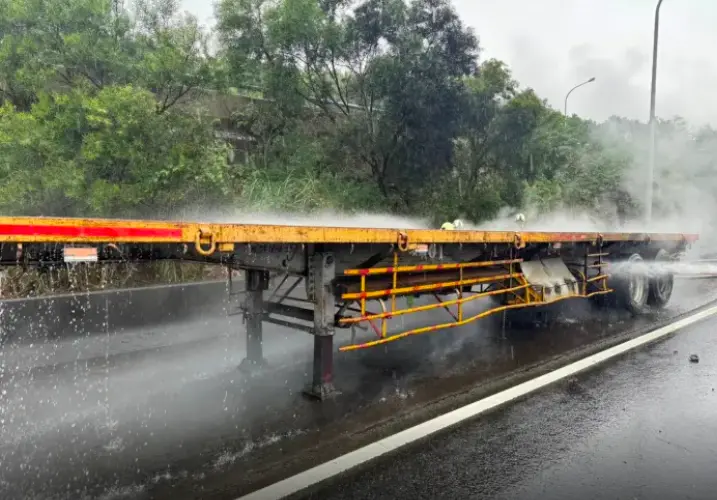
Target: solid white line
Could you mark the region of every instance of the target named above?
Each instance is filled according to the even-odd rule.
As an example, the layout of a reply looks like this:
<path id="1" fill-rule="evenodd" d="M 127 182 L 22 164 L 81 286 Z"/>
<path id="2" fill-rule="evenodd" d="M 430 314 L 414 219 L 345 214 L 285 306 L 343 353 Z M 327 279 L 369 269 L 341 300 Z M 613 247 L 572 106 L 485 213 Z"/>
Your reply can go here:
<path id="1" fill-rule="evenodd" d="M 604 362 L 614 357 L 659 339 L 716 314 L 717 305 L 641 336 L 605 350 L 543 375 L 405 430 L 397 433 L 271 485 L 242 497 L 236 500 L 277 500 L 300 491 L 371 460 L 502 405 Z"/>

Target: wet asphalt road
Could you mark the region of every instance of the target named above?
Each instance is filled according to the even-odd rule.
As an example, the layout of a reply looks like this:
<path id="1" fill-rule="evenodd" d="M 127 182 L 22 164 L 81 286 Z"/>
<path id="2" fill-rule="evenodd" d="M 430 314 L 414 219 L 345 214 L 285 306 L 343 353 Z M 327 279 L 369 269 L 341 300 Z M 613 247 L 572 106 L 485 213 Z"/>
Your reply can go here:
<path id="1" fill-rule="evenodd" d="M 683 331 L 665 341 L 632 353 L 599 369 L 558 385 L 441 436 L 437 436 L 368 467 L 360 473 L 329 486 L 312 495 L 316 499 L 473 499 L 628 499 L 714 499 L 717 491 L 717 362 L 717 319 L 713 318 Z M 688 358 L 694 352 L 700 356 L 699 364 L 689 363 Z"/>
<path id="2" fill-rule="evenodd" d="M 590 316 L 590 321 L 579 323 L 576 318 L 590 314 L 586 304 L 575 302 L 558 322 L 547 328 L 516 326 L 503 331 L 499 317 L 442 334 L 421 336 L 381 348 L 350 354 L 336 354 L 336 384 L 344 392 L 337 401 L 320 404 L 305 400 L 300 391 L 309 379 L 312 342 L 307 334 L 265 326 L 265 355 L 272 365 L 269 372 L 253 378 L 244 377 L 236 368 L 244 355 L 244 339 L 240 316 L 220 316 L 117 333 L 112 331 L 40 345 L 5 346 L 0 357 L 0 498 L 108 498 L 235 498 L 242 488 L 262 475 L 261 467 L 281 457 L 303 454 L 306 449 L 393 415 L 467 384 L 476 384 L 638 324 L 647 325 L 652 319 L 629 320 L 621 316 Z M 679 293 L 667 314 L 676 314 L 715 297 L 712 283 L 702 282 L 697 291 Z M 427 321 L 418 317 L 402 326 L 409 327 Z"/>

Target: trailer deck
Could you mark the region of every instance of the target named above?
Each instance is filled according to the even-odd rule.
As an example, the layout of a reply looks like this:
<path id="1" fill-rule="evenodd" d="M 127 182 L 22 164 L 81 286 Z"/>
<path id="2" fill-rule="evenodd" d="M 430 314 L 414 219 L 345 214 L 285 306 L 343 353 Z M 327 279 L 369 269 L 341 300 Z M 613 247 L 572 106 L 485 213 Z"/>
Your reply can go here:
<path id="1" fill-rule="evenodd" d="M 366 228 L 93 219 L 0 217 L 0 265 L 47 266 L 92 262 L 148 261 L 174 259 L 214 263 L 245 272 L 242 310 L 246 320 L 247 352 L 242 369 L 258 370 L 267 364 L 262 351 L 262 323 L 269 322 L 308 332 L 314 336 L 314 375 L 307 393 L 322 399 L 337 393 L 332 382 L 335 329 L 344 328 L 352 332 L 351 342 L 340 347 L 340 352 L 368 348 L 416 335 L 464 325 L 498 312 L 545 305 L 569 298 L 588 298 L 603 306 L 625 307 L 636 314 L 666 305 L 672 292 L 673 275 L 668 271 L 655 270 L 650 261 L 675 261 L 699 236 L 692 234 L 499 231 Z M 441 309 L 447 320 L 427 326 L 394 333 L 388 326 L 392 318 Z M 494 307 L 474 315 L 466 315 L 466 303 L 489 297 Z M 399 306 L 398 298 L 430 294 L 436 302 L 418 306 Z M 363 326 L 376 334 L 373 340 L 355 342 L 355 328 Z M 306 299 L 297 299 L 289 296 L 303 281 Z M 281 280 L 275 291 L 266 297 L 271 275 Z M 294 281 L 280 297 L 277 291 L 290 281 Z M 369 311 L 369 304 L 380 309 Z"/>
<path id="2" fill-rule="evenodd" d="M 46 217 L 0 217 L 0 242 L 81 243 L 95 242 L 134 243 L 194 243 L 198 234 L 204 239 L 221 244 L 238 243 L 303 243 L 386 244 L 397 243 L 399 238 L 419 244 L 438 243 L 513 243 L 517 238 L 527 243 L 565 243 L 585 241 L 594 241 L 599 238 L 606 242 L 644 241 L 651 239 L 657 241 L 672 241 L 685 239 L 691 243 L 697 241 L 698 236 L 693 234 L 665 233 L 534 232 L 462 230 L 448 231 L 429 229 L 404 229 L 286 225 L 246 224 L 107 219 L 52 218 Z"/>

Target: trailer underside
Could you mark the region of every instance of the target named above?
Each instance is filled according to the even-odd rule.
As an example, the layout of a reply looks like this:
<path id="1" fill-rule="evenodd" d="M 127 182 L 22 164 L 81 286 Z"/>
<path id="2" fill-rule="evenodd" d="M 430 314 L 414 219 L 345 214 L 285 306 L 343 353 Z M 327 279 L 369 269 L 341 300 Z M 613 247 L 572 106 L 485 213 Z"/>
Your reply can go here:
<path id="1" fill-rule="evenodd" d="M 245 272 L 242 309 L 246 322 L 247 353 L 241 369 L 258 371 L 267 364 L 262 352 L 262 325 L 267 321 L 314 335 L 314 372 L 307 392 L 321 400 L 337 393 L 333 385 L 334 337 L 337 329 L 352 332 L 352 340 L 338 351 L 362 349 L 392 342 L 407 337 L 464 325 L 502 311 L 548 305 L 568 298 L 587 298 L 602 306 L 625 308 L 636 314 L 668 304 L 674 279 L 668 268 L 653 263 L 678 260 L 697 235 L 677 234 L 502 232 L 417 230 L 134 221 L 27 218 L 0 218 L 0 264 L 50 266 L 80 262 L 148 261 L 174 259 L 209 262 Z M 432 325 L 395 332 L 388 328 L 389 319 L 441 309 L 439 319 Z M 398 306 L 400 297 L 432 296 L 433 304 Z M 465 304 L 488 297 L 493 306 L 469 315 Z M 355 327 L 366 328 L 374 334 L 373 340 L 354 342 Z M 302 284 L 305 292 L 305 299 L 288 298 Z M 279 282 L 270 292 L 271 282 Z"/>

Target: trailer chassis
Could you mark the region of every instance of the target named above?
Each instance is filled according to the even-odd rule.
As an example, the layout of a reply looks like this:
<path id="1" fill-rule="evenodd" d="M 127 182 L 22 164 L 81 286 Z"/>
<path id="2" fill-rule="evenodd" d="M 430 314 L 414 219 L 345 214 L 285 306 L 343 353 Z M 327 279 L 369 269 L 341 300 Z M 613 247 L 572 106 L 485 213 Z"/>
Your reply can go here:
<path id="1" fill-rule="evenodd" d="M 251 373 L 269 365 L 263 354 L 263 323 L 275 324 L 309 333 L 314 337 L 313 374 L 306 393 L 322 401 L 337 394 L 333 381 L 336 330 L 365 328 L 375 336 L 369 340 L 341 342 L 339 353 L 383 345 L 408 337 L 466 325 L 499 312 L 544 306 L 568 299 L 588 299 L 603 307 L 622 307 L 636 315 L 668 304 L 674 277 L 653 262 L 677 260 L 698 236 L 681 234 L 496 232 L 337 228 L 167 222 L 24 218 L 0 218 L 0 264 L 26 266 L 78 262 L 143 262 L 172 259 L 213 263 L 244 272 L 241 309 L 246 325 L 246 357 L 239 368 Z M 391 319 L 440 309 L 445 318 L 431 325 L 396 332 L 388 325 Z M 432 304 L 401 306 L 398 299 L 426 295 L 435 299 Z M 485 298 L 491 299 L 492 307 L 475 314 L 468 312 L 466 304 Z M 291 296 L 302 285 L 304 297 Z M 272 280 L 281 282 L 270 292 Z"/>

